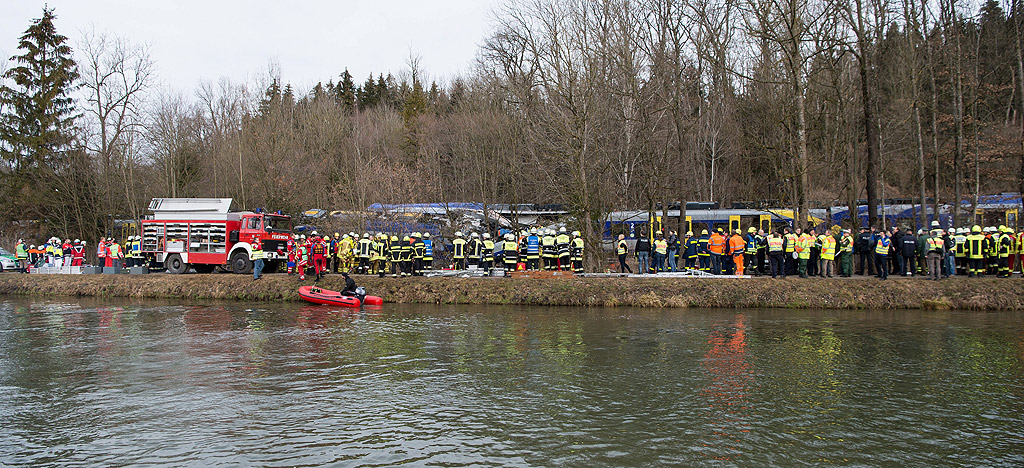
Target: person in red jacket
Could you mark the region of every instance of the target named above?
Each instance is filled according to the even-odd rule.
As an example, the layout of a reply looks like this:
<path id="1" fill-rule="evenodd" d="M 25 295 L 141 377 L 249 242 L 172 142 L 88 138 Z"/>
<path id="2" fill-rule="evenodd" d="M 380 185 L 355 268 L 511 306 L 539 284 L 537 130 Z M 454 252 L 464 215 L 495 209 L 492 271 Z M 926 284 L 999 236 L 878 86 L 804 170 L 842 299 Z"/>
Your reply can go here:
<path id="1" fill-rule="evenodd" d="M 76 239 L 72 248 L 72 266 L 82 266 L 84 262 L 85 254 L 85 243 L 77 239 Z"/>
<path id="2" fill-rule="evenodd" d="M 288 240 L 286 245 L 287 255 L 287 271 L 288 275 L 293 275 L 295 270 L 296 264 L 296 241 L 298 238 L 298 234 L 293 234 L 293 237 Z"/>
<path id="3" fill-rule="evenodd" d="M 296 259 L 299 276 L 299 281 L 304 281 L 307 267 L 308 269 L 309 257 L 309 244 L 304 235 L 302 235 L 299 241 L 296 245 Z"/>
<path id="4" fill-rule="evenodd" d="M 98 244 L 97 249 L 97 257 L 99 266 L 106 266 L 107 249 L 106 242 L 105 238 L 101 237 Z"/>
<path id="5" fill-rule="evenodd" d="M 326 268 L 326 257 L 328 245 L 315 231 L 312 236 L 310 251 L 312 256 L 314 270 L 316 274 L 316 279 L 317 283 L 321 279 L 322 275 Z"/>

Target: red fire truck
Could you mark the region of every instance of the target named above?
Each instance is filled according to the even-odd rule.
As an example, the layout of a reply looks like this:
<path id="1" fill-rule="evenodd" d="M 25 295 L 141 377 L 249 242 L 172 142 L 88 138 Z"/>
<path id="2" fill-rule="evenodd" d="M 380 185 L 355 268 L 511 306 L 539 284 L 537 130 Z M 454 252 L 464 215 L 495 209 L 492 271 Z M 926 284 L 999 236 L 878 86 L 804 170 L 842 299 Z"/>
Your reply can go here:
<path id="1" fill-rule="evenodd" d="M 284 249 L 291 232 L 291 221 L 289 216 L 260 212 L 230 212 L 232 199 L 188 198 L 154 198 L 148 207 L 154 214 L 141 221 L 142 243 L 142 252 L 165 267 L 169 273 L 182 274 L 193 268 L 200 273 L 209 273 L 219 266 L 237 273 L 249 273 L 253 270 L 250 258 L 251 244 L 256 236 L 260 236 L 267 259 L 266 272 L 273 272 L 281 260 L 285 259 Z"/>

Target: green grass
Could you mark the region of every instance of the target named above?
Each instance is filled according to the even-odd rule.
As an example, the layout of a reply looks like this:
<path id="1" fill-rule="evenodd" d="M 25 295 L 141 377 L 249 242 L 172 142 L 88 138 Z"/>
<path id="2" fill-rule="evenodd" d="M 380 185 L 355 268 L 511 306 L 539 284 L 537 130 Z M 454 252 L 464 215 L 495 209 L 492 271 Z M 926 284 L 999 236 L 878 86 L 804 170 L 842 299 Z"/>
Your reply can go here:
<path id="1" fill-rule="evenodd" d="M 957 278 L 936 282 L 913 279 L 896 279 L 883 282 L 872 279 L 766 279 L 573 278 L 569 279 L 485 278 L 398 278 L 356 277 L 357 282 L 371 294 L 381 296 L 388 303 L 419 303 L 672 308 L 749 308 L 848 309 L 921 309 L 1024 310 L 1024 279 L 977 279 Z M 0 274 L 0 294 L 13 294 L 112 297 L 249 300 L 254 301 L 300 301 L 295 289 L 300 285 L 296 277 L 272 275 L 255 282 L 249 276 L 225 274 L 197 275 L 36 275 Z M 326 289 L 342 289 L 343 277 L 331 275 L 319 284 Z"/>

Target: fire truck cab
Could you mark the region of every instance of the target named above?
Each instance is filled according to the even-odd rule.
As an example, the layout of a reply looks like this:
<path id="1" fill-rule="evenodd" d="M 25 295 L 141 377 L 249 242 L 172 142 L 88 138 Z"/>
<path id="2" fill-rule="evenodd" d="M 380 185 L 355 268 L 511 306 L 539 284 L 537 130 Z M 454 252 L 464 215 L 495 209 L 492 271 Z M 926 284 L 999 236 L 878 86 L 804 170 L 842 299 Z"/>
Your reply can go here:
<path id="1" fill-rule="evenodd" d="M 232 199 L 192 198 L 153 198 L 148 209 L 154 214 L 141 222 L 142 238 L 142 252 L 164 266 L 169 273 L 182 274 L 193 268 L 200 273 L 210 273 L 218 266 L 236 273 L 248 273 L 252 271 L 252 263 L 249 258 L 254 240 L 259 236 L 267 259 L 266 271 L 272 272 L 285 257 L 284 249 L 291 232 L 291 221 L 289 216 L 262 212 L 230 212 Z"/>

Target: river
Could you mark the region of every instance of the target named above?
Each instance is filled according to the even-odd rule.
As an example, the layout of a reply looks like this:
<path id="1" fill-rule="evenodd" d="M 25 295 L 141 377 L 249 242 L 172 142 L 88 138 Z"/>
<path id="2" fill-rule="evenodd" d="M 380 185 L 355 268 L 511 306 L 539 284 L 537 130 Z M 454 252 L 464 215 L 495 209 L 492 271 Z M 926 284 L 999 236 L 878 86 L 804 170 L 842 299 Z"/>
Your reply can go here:
<path id="1" fill-rule="evenodd" d="M 2 297 L 0 301 L 0 465 L 51 466 L 665 466 L 867 465 L 880 466 L 1024 466 L 1024 313 L 885 311 L 669 310 L 386 305 L 383 309 L 358 312 L 295 304 L 143 302 Z"/>

